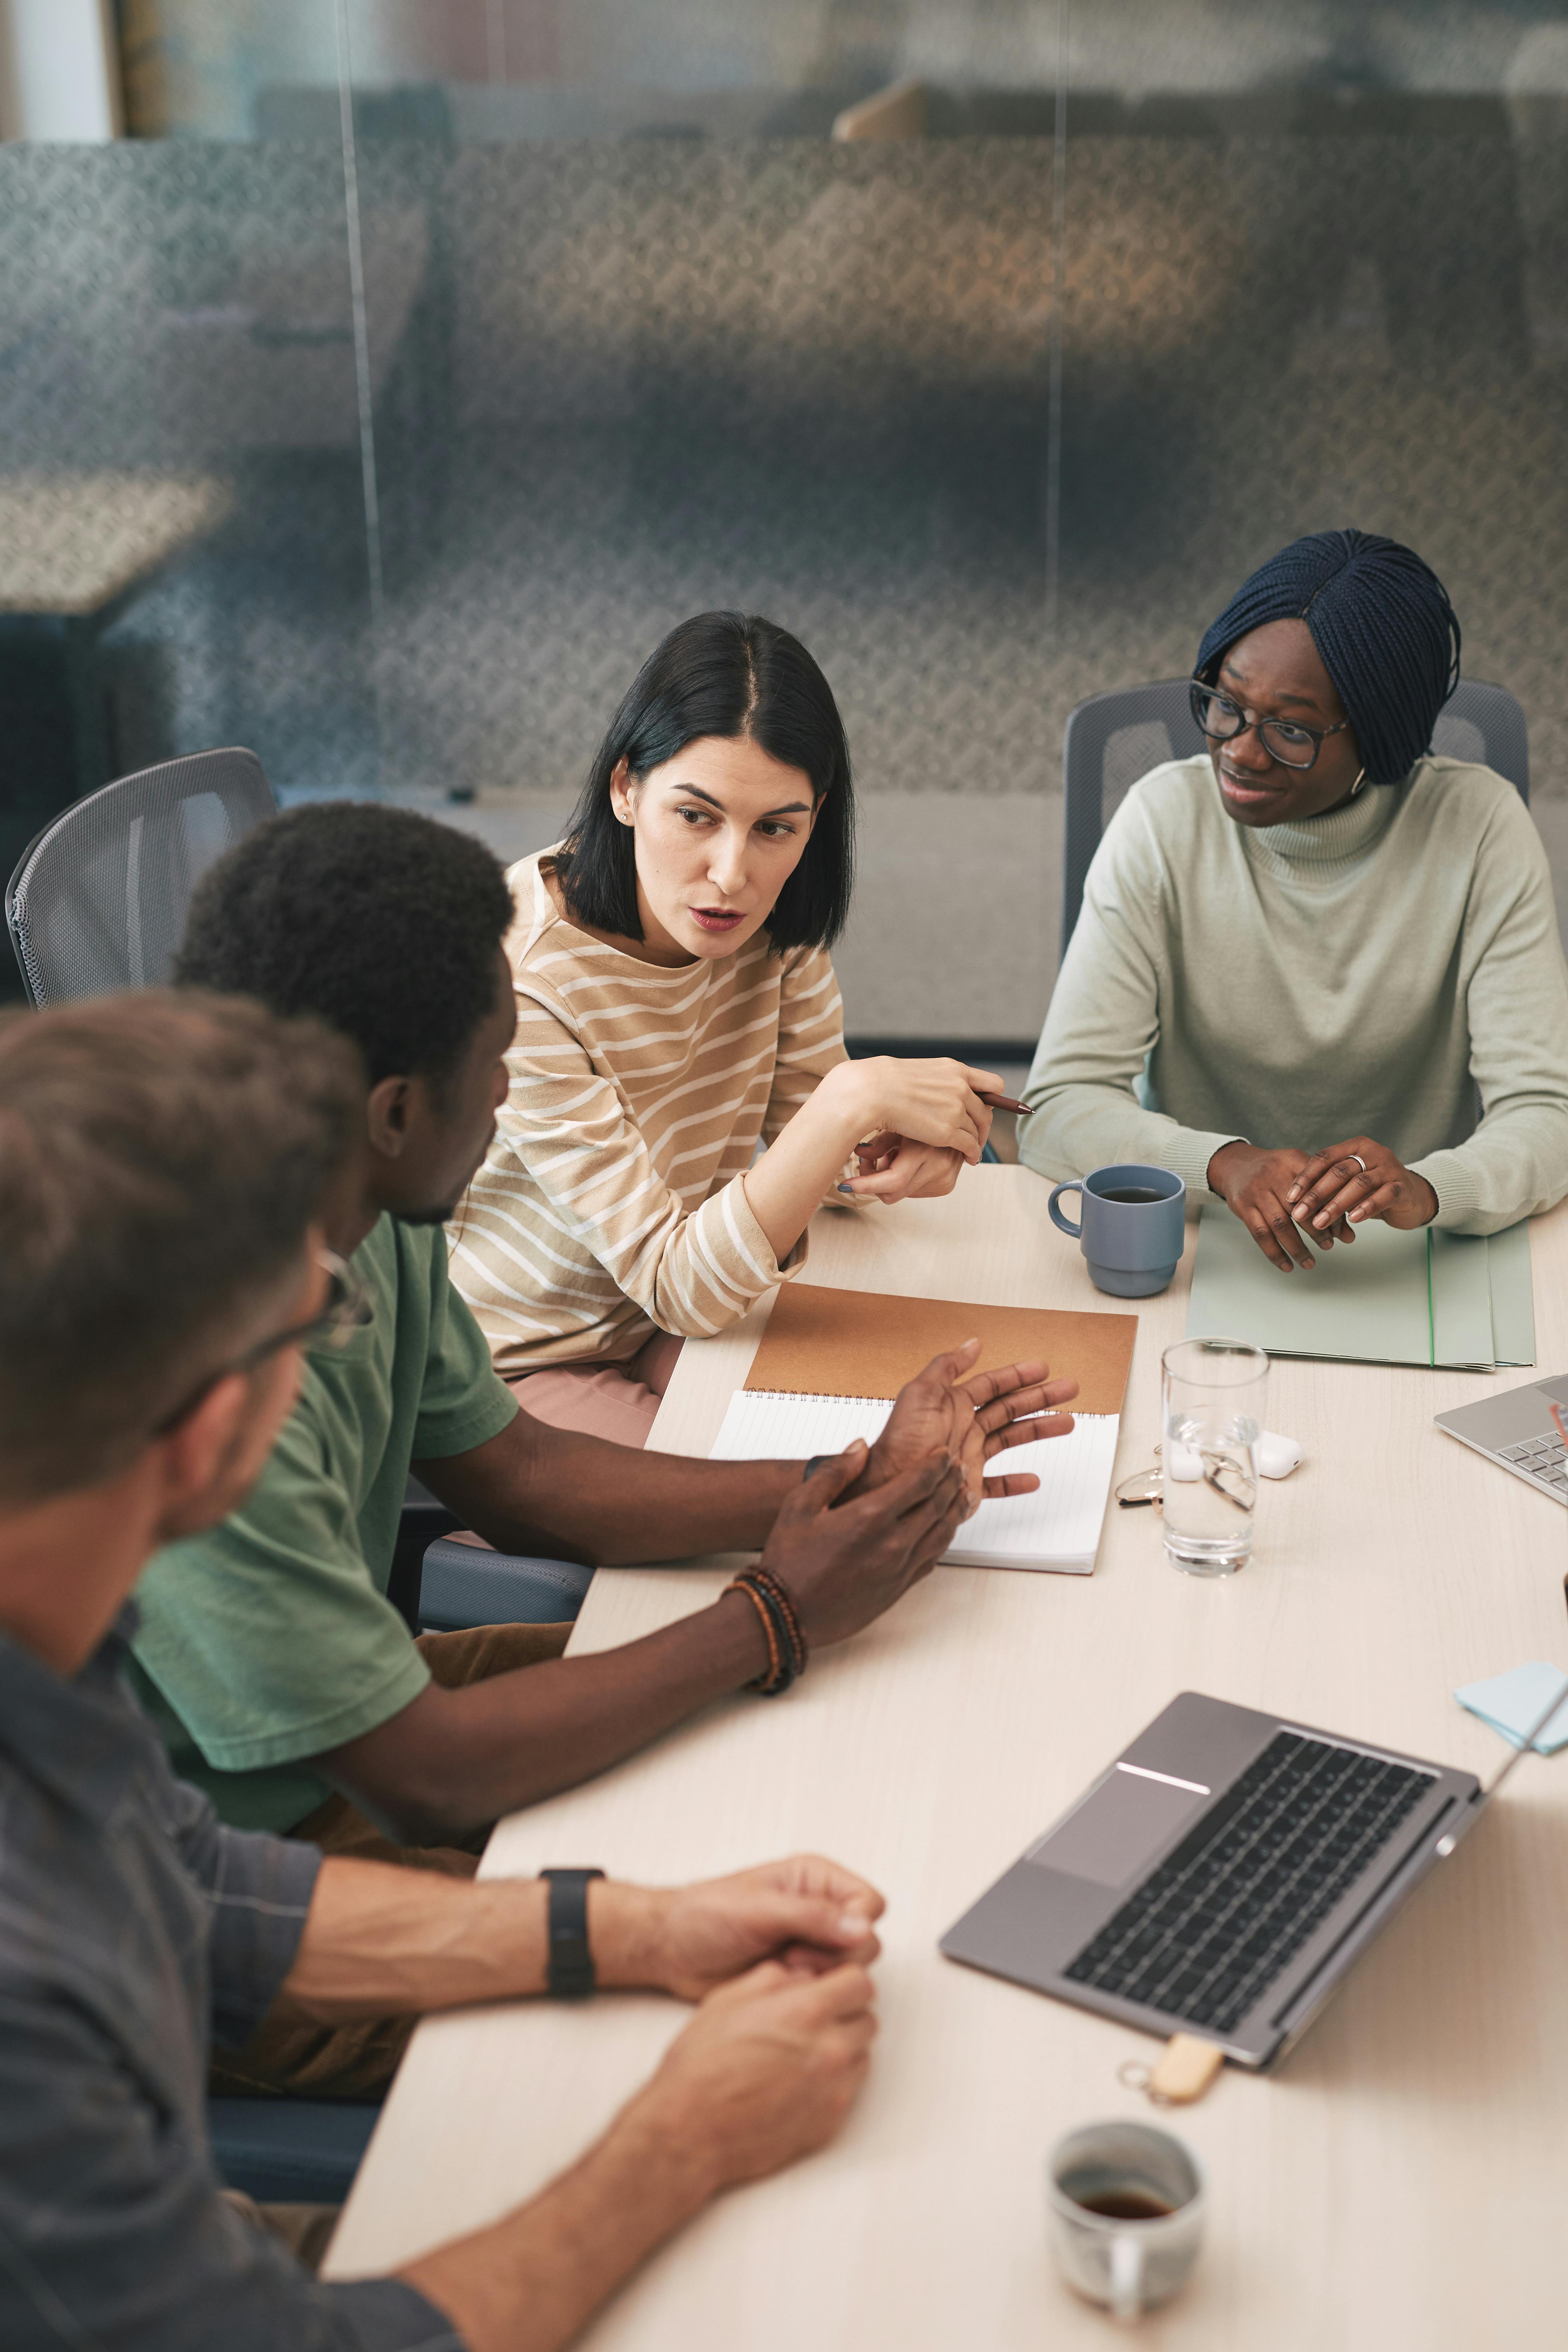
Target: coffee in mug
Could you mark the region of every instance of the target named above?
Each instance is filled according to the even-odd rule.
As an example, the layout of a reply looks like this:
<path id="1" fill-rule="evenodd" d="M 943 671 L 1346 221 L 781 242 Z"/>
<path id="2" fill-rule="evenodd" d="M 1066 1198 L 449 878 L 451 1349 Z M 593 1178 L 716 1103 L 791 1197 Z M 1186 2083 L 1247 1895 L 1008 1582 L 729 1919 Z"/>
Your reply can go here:
<path id="1" fill-rule="evenodd" d="M 1106 2219 L 1140 2221 L 1163 2219 L 1177 2209 L 1172 2203 L 1148 2189 L 1137 2185 L 1087 2189 L 1076 2200 L 1084 2210 Z"/>
<path id="2" fill-rule="evenodd" d="M 1054 2250 L 1065 2276 L 1076 2291 L 1126 2321 L 1171 2298 L 1184 2283 L 1197 2255 L 1204 2219 L 1205 2182 L 1195 2156 L 1174 2136 L 1142 2123 L 1113 2121 L 1087 2126 L 1067 2136 L 1053 2150 L 1047 2165 L 1048 2215 Z"/>

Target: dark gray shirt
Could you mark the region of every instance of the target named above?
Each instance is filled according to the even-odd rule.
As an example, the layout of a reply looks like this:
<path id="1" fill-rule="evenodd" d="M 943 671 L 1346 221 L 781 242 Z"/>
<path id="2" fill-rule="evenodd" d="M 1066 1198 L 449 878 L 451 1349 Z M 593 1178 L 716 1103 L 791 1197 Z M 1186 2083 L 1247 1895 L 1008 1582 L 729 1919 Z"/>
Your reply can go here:
<path id="1" fill-rule="evenodd" d="M 412 2288 L 394 2280 L 321 2284 L 221 2199 L 205 2122 L 208 2036 L 237 2046 L 265 2017 L 294 1958 L 321 1857 L 312 1847 L 222 1826 L 207 1799 L 177 1780 L 120 1675 L 133 1610 L 74 1681 L 64 1679 L 0 1634 L 0 2346 L 12 2352 L 69 2345 L 77 2352 L 462 2352 L 447 2320 Z"/>

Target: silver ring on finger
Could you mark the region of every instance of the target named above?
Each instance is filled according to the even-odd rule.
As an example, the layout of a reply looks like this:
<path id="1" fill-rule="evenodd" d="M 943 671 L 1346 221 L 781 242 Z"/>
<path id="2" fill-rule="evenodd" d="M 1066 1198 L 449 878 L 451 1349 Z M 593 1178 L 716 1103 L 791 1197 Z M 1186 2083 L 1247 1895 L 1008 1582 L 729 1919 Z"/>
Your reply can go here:
<path id="1" fill-rule="evenodd" d="M 1352 1152 L 1346 1155 L 1350 1159 L 1353 1160 L 1362 1171 L 1364 1178 L 1368 1173 L 1366 1163 L 1359 1155 Z"/>

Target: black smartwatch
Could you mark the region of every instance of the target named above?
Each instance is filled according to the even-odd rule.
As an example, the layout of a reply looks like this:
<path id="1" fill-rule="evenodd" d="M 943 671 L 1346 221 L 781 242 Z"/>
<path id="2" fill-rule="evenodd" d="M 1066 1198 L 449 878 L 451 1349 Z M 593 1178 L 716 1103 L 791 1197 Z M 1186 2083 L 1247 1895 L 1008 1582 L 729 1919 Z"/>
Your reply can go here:
<path id="1" fill-rule="evenodd" d="M 557 1999 L 583 1999 L 595 1990 L 596 1978 L 588 1938 L 586 1898 L 588 1882 L 605 1876 L 602 1868 L 546 1868 L 538 1874 L 549 1883 L 547 1990 Z"/>

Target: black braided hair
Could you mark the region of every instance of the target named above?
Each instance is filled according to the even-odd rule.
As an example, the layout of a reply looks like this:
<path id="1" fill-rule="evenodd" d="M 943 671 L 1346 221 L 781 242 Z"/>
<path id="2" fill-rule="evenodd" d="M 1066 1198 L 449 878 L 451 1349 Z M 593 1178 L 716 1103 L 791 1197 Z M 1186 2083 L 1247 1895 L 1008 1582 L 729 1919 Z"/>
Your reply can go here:
<path id="1" fill-rule="evenodd" d="M 1200 646 L 1195 675 L 1211 682 L 1223 656 L 1241 637 L 1258 627 L 1286 618 L 1303 618 L 1352 724 L 1369 782 L 1398 783 L 1430 746 L 1436 719 L 1459 680 L 1460 627 L 1442 583 L 1412 550 L 1389 539 L 1351 529 L 1300 537 L 1251 575 L 1208 629 Z"/>

